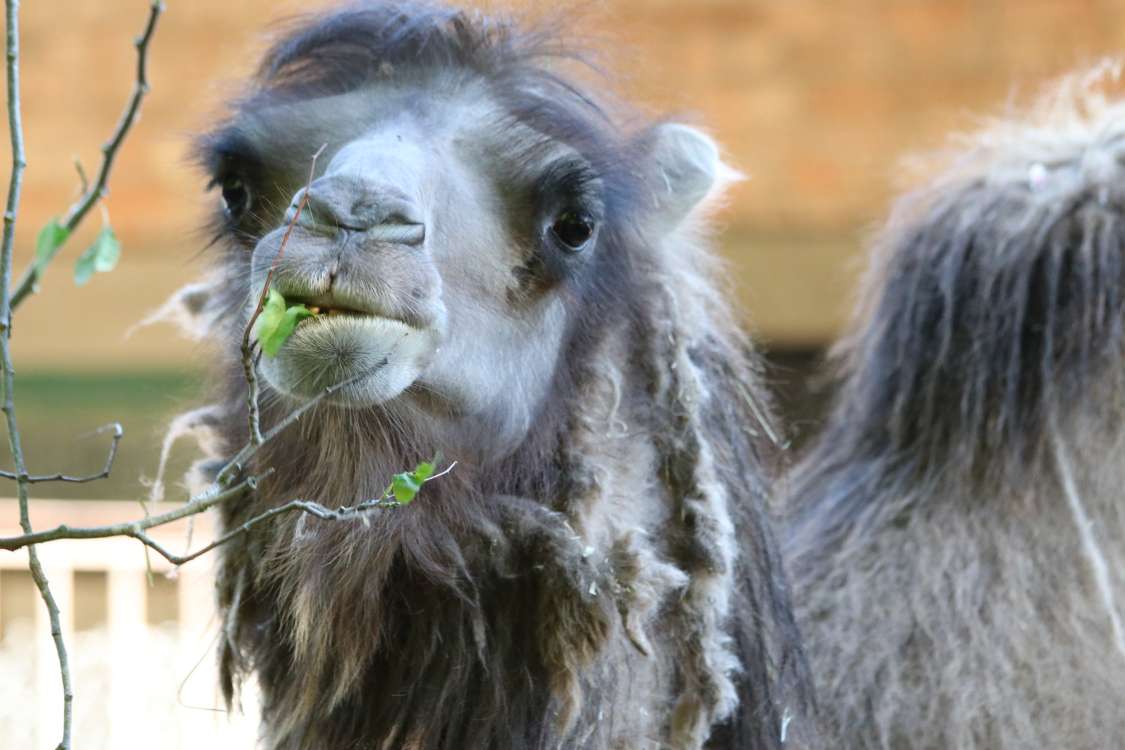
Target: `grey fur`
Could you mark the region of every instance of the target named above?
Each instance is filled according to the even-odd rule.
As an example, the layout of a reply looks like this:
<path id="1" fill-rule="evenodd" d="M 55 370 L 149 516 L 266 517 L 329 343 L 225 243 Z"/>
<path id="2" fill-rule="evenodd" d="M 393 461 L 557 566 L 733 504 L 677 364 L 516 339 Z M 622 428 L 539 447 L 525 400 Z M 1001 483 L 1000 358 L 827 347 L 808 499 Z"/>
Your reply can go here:
<path id="1" fill-rule="evenodd" d="M 1125 519 L 1122 515 L 1125 279 L 1125 106 L 1102 92 L 1099 75 L 1069 79 L 1022 117 L 992 124 L 954 149 L 938 178 L 900 201 L 876 243 L 855 331 L 837 350 L 841 386 L 825 430 L 792 474 L 793 506 L 783 541 L 827 731 L 839 748 L 1107 749 L 1125 738 L 1125 659 L 1120 624 L 1125 587 Z"/>

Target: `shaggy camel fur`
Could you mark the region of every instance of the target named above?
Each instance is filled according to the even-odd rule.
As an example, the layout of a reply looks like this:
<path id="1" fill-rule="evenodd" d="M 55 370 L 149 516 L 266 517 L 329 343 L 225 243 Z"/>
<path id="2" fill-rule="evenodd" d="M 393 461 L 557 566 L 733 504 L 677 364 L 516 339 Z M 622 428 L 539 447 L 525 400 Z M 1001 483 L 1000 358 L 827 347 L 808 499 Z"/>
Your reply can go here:
<path id="1" fill-rule="evenodd" d="M 1094 81 L 1076 77 L 1048 96 L 1025 117 L 994 123 L 956 148 L 943 172 L 928 185 L 901 200 L 877 242 L 857 326 L 838 352 L 843 383 L 825 430 L 794 471 L 791 486 L 794 507 L 782 543 L 825 724 L 835 746 L 850 748 L 1094 749 L 1120 746 L 1125 736 L 1125 634 L 1125 520 L 1123 516 L 1125 369 L 1125 103 L 1111 99 Z"/>

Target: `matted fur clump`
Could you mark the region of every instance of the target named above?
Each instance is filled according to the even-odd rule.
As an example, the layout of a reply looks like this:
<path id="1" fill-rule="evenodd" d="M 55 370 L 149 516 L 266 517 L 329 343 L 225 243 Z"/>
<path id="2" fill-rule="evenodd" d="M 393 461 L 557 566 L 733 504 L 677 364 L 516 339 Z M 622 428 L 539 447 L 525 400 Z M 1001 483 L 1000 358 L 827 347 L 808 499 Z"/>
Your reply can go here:
<path id="1" fill-rule="evenodd" d="M 982 133 L 960 140 L 937 178 L 900 201 L 876 243 L 855 330 L 837 349 L 841 384 L 826 428 L 793 471 L 791 508 L 783 545 L 828 735 L 842 748 L 1106 748 L 1125 738 L 1125 715 L 1118 704 L 1125 691 L 1125 535 L 1121 489 L 1125 484 L 1122 357 L 1125 297 L 1125 103 L 1110 96 L 1103 70 L 1090 76 L 1068 79 L 1022 117 L 991 124 Z"/>
<path id="2" fill-rule="evenodd" d="M 351 274 L 368 300 L 410 337 L 423 327 L 441 346 L 410 350 L 418 380 L 389 399 L 390 379 L 350 393 L 351 402 L 321 404 L 261 452 L 246 472 L 275 471 L 251 497 L 221 509 L 225 528 L 298 497 L 337 507 L 380 495 L 391 476 L 438 452 L 458 466 L 425 486 L 413 504 L 346 522 L 282 515 L 222 550 L 217 591 L 224 624 L 220 663 L 227 697 L 250 675 L 264 688 L 264 739 L 269 748 L 591 748 L 792 748 L 809 736 L 807 678 L 778 557 L 763 511 L 770 478 L 764 448 L 766 409 L 752 354 L 718 287 L 703 221 L 724 174 L 713 144 L 696 130 L 666 123 L 621 122 L 622 105 L 572 82 L 563 72 L 574 59 L 550 34 L 522 32 L 510 22 L 421 3 L 366 3 L 299 22 L 272 49 L 248 93 L 200 144 L 201 160 L 224 195 L 211 300 L 203 306 L 192 287 L 194 310 L 223 350 L 220 442 L 227 456 L 247 440 L 247 413 L 239 344 L 292 196 L 301 196 L 310 154 L 327 141 L 310 194 L 311 223 L 298 226 L 274 277 L 276 286 L 322 285 L 300 298 L 333 306 Z M 308 377 L 344 371 L 364 345 L 362 319 L 303 321 L 275 362 L 325 330 Z M 268 427 L 301 402 L 290 393 L 304 383 L 266 357 L 262 423 Z M 407 202 L 372 231 L 360 222 L 371 201 L 336 205 L 333 222 L 319 208 L 347 186 Z M 463 379 L 433 376 L 453 350 Z M 412 193 L 419 169 L 440 177 Z M 376 370 L 398 355 L 392 345 Z M 514 333 L 489 338 L 495 325 Z M 493 397 L 494 382 L 512 384 Z"/>

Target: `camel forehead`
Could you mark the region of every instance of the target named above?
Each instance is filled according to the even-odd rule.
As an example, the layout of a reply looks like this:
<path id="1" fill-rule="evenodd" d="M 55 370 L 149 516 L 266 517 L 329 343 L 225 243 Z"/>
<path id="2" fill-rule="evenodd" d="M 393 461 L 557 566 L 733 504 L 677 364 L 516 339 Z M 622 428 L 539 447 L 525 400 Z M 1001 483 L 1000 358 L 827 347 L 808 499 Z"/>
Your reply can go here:
<path id="1" fill-rule="evenodd" d="M 483 83 L 462 80 L 444 82 L 378 83 L 345 93 L 293 101 L 270 101 L 244 107 L 220 140 L 218 149 L 253 155 L 275 177 L 305 178 L 311 153 L 323 144 L 326 148 L 320 163 L 321 170 L 347 145 L 372 134 L 389 133 L 400 140 L 409 140 L 432 146 L 454 145 L 463 153 L 499 156 L 516 153 L 518 144 L 541 146 L 547 139 L 512 116 L 498 103 Z M 536 159 L 523 166 L 533 167 Z M 560 145 L 549 152 L 565 149 Z"/>

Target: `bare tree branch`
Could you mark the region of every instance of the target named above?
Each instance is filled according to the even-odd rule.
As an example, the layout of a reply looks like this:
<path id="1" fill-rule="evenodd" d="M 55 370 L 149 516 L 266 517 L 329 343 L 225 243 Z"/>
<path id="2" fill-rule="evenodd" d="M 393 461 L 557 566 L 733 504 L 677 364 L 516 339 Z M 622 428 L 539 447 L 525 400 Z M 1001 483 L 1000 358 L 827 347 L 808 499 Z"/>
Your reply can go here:
<path id="1" fill-rule="evenodd" d="M 317 160 L 326 148 L 328 144 L 323 144 L 312 157 L 308 177 L 304 191 L 293 216 L 289 223 L 268 271 L 254 311 L 245 327 L 241 346 L 242 362 L 248 387 L 248 414 L 250 439 L 252 444 L 259 445 L 264 441 L 260 430 L 259 387 L 256 371 L 258 360 L 254 355 L 251 336 L 254 325 L 261 314 L 267 299 L 274 271 L 282 258 L 293 230 L 307 204 L 312 181 L 314 177 Z"/>
<path id="2" fill-rule="evenodd" d="M 14 465 L 21 529 L 27 534 L 33 533 L 29 512 L 29 489 L 32 479 L 27 470 L 14 403 L 14 371 L 10 347 L 12 311 L 34 288 L 42 271 L 42 265 L 34 260 L 16 290 L 12 291 L 12 273 L 14 234 L 26 161 L 24 146 L 19 78 L 19 0 L 6 0 L 6 51 L 7 105 L 12 157 L 12 169 L 4 217 L 3 239 L 0 243 L 0 362 L 3 411 L 6 417 L 10 449 Z M 139 109 L 140 103 L 148 87 L 145 69 L 147 46 L 164 5 L 157 0 L 153 4 L 147 27 L 138 42 L 138 82 L 132 98 L 111 140 L 103 149 L 104 158 L 97 180 L 68 211 L 65 221 L 67 230 L 73 230 L 104 193 L 114 158 Z M 34 545 L 28 545 L 28 555 L 30 572 L 47 609 L 58 661 L 63 692 L 63 727 L 59 750 L 71 750 L 73 691 L 67 651 L 62 632 L 60 613 Z M 115 457 L 121 431 L 118 424 L 105 471 L 106 475 Z"/>
<path id="3" fill-rule="evenodd" d="M 196 553 L 184 558 L 169 555 L 144 535 L 144 531 L 201 513 L 219 504 L 253 490 L 259 482 L 273 472 L 272 468 L 227 487 L 236 474 L 244 470 L 247 461 L 255 455 L 261 446 L 271 441 L 309 410 L 331 395 L 377 370 L 385 364 L 386 360 L 349 379 L 326 388 L 314 397 L 292 411 L 264 435 L 262 444 L 248 443 L 218 472 L 214 486 L 218 491 L 212 494 L 203 494 L 192 498 L 181 507 L 169 512 L 129 522 L 97 527 L 70 527 L 64 524 L 49 530 L 34 532 L 27 528 L 21 536 L 0 538 L 0 550 L 12 551 L 37 544 L 64 539 L 83 539 L 125 536 L 136 538 L 175 564 L 183 564 L 175 561 L 193 559 L 202 553 Z M 265 517 L 300 509 L 323 518 L 336 518 L 381 507 L 388 507 L 389 494 L 380 498 L 353 506 L 333 510 L 313 502 L 297 500 L 267 513 Z M 456 462 L 425 481 L 431 481 L 448 473 L 455 466 Z M 210 544 L 209 550 L 224 542 Z M 226 536 L 232 538 L 242 532 L 232 533 Z M 253 519 L 246 524 L 257 523 Z"/>
<path id="4" fill-rule="evenodd" d="M 101 148 L 103 156 L 101 165 L 94 181 L 68 210 L 62 222 L 63 226 L 71 233 L 76 229 L 91 209 L 107 192 L 108 180 L 117 155 L 128 133 L 138 116 L 142 102 L 149 89 L 147 77 L 147 55 L 149 43 L 155 31 L 158 19 L 165 9 L 162 0 L 154 0 L 150 7 L 150 12 L 144 31 L 133 41 L 137 51 L 136 79 L 132 94 L 110 138 Z M 17 308 L 24 299 L 35 290 L 46 264 L 32 262 L 22 277 L 12 296 L 11 309 Z"/>
<path id="5" fill-rule="evenodd" d="M 153 547 L 171 563 L 178 566 L 190 561 L 208 552 L 249 531 L 256 526 L 272 517 L 296 511 L 300 511 L 323 520 L 341 521 L 356 517 L 362 513 L 379 509 L 390 509 L 402 507 L 403 503 L 395 499 L 389 487 L 382 497 L 367 500 L 352 506 L 345 506 L 334 509 L 312 501 L 294 500 L 281 506 L 273 508 L 253 517 L 197 551 L 183 556 L 170 556 Z M 457 465 L 455 460 L 443 471 L 427 478 L 422 483 L 431 481 L 446 475 Z"/>
<path id="6" fill-rule="evenodd" d="M 127 522 L 96 527 L 71 527 L 64 525 L 15 537 L 0 538 L 0 549 L 12 551 L 51 541 L 119 537 L 128 537 L 136 539 L 159 554 L 172 565 L 181 566 L 248 532 L 255 527 L 273 517 L 299 511 L 324 520 L 340 521 L 354 518 L 365 512 L 403 507 L 403 503 L 395 499 L 390 489 L 382 496 L 353 505 L 333 509 L 313 501 L 295 500 L 261 513 L 193 552 L 181 556 L 172 552 L 144 532 L 206 511 L 229 500 L 235 499 L 255 489 L 260 481 L 272 473 L 272 469 L 249 478 L 218 494 L 197 496 L 181 507 L 163 514 Z M 448 468 L 423 481 L 428 482 L 446 475 L 457 465 L 454 461 Z"/>
<path id="7" fill-rule="evenodd" d="M 6 0 L 6 52 L 7 106 L 12 158 L 12 167 L 4 218 L 3 238 L 0 242 L 0 361 L 3 410 L 6 418 L 10 448 L 17 475 L 17 495 L 21 528 L 26 533 L 32 532 L 29 514 L 29 484 L 14 402 L 14 371 L 10 349 L 12 302 L 11 287 L 14 235 L 26 161 L 23 137 L 19 69 L 19 0 Z M 59 750 L 70 750 L 72 718 L 73 692 L 67 652 L 63 637 L 59 610 L 34 546 L 29 546 L 28 553 L 30 572 L 47 609 L 58 660 L 63 693 L 63 727 Z"/>
<path id="8" fill-rule="evenodd" d="M 84 483 L 105 479 L 109 476 L 115 461 L 120 442 L 124 434 L 123 428 L 120 423 L 114 422 L 96 431 L 100 433 L 110 428 L 113 432 L 112 442 L 102 471 L 98 473 L 84 476 L 71 476 L 59 473 L 51 475 L 30 475 L 0 470 L 0 477 L 15 480 L 23 480 L 30 484 L 46 482 Z"/>
<path id="9" fill-rule="evenodd" d="M 133 521 L 96 527 L 73 527 L 63 524 L 50 529 L 34 532 L 28 531 L 21 536 L 0 538 L 0 549 L 14 551 L 32 545 L 65 539 L 87 539 L 126 536 L 140 539 L 144 531 L 171 523 L 206 511 L 228 500 L 239 497 L 254 489 L 258 483 L 273 471 L 266 471 L 259 475 L 249 477 L 221 492 L 196 496 L 180 507 L 162 514 L 150 516 Z"/>
<path id="10" fill-rule="evenodd" d="M 242 349 L 242 361 L 247 390 L 248 428 L 251 443 L 260 445 L 263 441 L 260 426 L 260 412 L 259 408 L 260 386 L 257 376 L 257 367 L 261 357 L 261 352 L 255 355 L 247 335 L 243 342 Z M 256 318 L 257 312 L 247 327 L 247 332 Z"/>
<path id="11" fill-rule="evenodd" d="M 181 507 L 163 514 L 127 522 L 96 527 L 70 527 L 64 524 L 50 529 L 14 537 L 0 538 L 0 549 L 12 551 L 38 544 L 67 539 L 85 539 L 119 537 L 133 537 L 155 551 L 173 565 L 180 566 L 246 533 L 259 524 L 278 515 L 300 511 L 323 520 L 346 520 L 367 512 L 401 507 L 403 503 L 395 499 L 390 489 L 382 496 L 353 505 L 333 509 L 313 501 L 295 500 L 263 512 L 197 550 L 181 556 L 170 552 L 144 532 L 206 511 L 229 500 L 235 499 L 256 489 L 259 483 L 274 472 L 270 469 L 261 474 L 246 479 L 225 491 L 209 495 L 204 494 L 191 499 Z M 458 463 L 453 461 L 446 469 L 425 479 L 423 483 L 432 481 L 449 474 Z"/>
<path id="12" fill-rule="evenodd" d="M 182 565 L 248 532 L 256 526 L 269 519 L 279 515 L 300 511 L 313 515 L 324 520 L 342 520 L 355 517 L 364 512 L 377 509 L 400 508 L 402 504 L 389 495 L 367 501 L 353 506 L 331 509 L 313 501 L 295 500 L 264 512 L 250 519 L 194 552 L 181 556 L 166 553 L 163 549 L 155 546 L 152 548 L 174 565 Z"/>
<path id="13" fill-rule="evenodd" d="M 137 539 L 173 564 L 180 565 L 244 533 L 254 524 L 280 513 L 302 510 L 324 518 L 339 518 L 380 507 L 398 506 L 397 502 L 389 499 L 389 495 L 348 508 L 330 509 L 316 503 L 299 500 L 264 513 L 260 518 L 251 520 L 201 550 L 186 556 L 178 556 L 170 553 L 144 532 L 203 512 L 230 499 L 239 497 L 255 488 L 260 481 L 272 473 L 273 469 L 267 469 L 260 474 L 246 478 L 228 487 L 235 475 L 243 471 L 247 461 L 255 455 L 261 446 L 271 441 L 309 410 L 331 395 L 377 370 L 387 363 L 385 359 L 373 367 L 353 377 L 329 387 L 292 411 L 264 435 L 262 444 L 249 442 L 217 474 L 214 493 L 193 497 L 181 507 L 166 513 L 129 522 L 95 527 L 70 527 L 64 524 L 48 530 L 33 532 L 29 524 L 23 527 L 24 535 L 0 538 L 0 550 L 14 551 L 28 546 L 33 553 L 36 544 L 66 539 L 85 539 L 124 536 Z M 25 488 L 32 478 L 17 468 L 16 481 Z M 452 465 L 429 480 L 445 475 L 452 469 Z"/>

